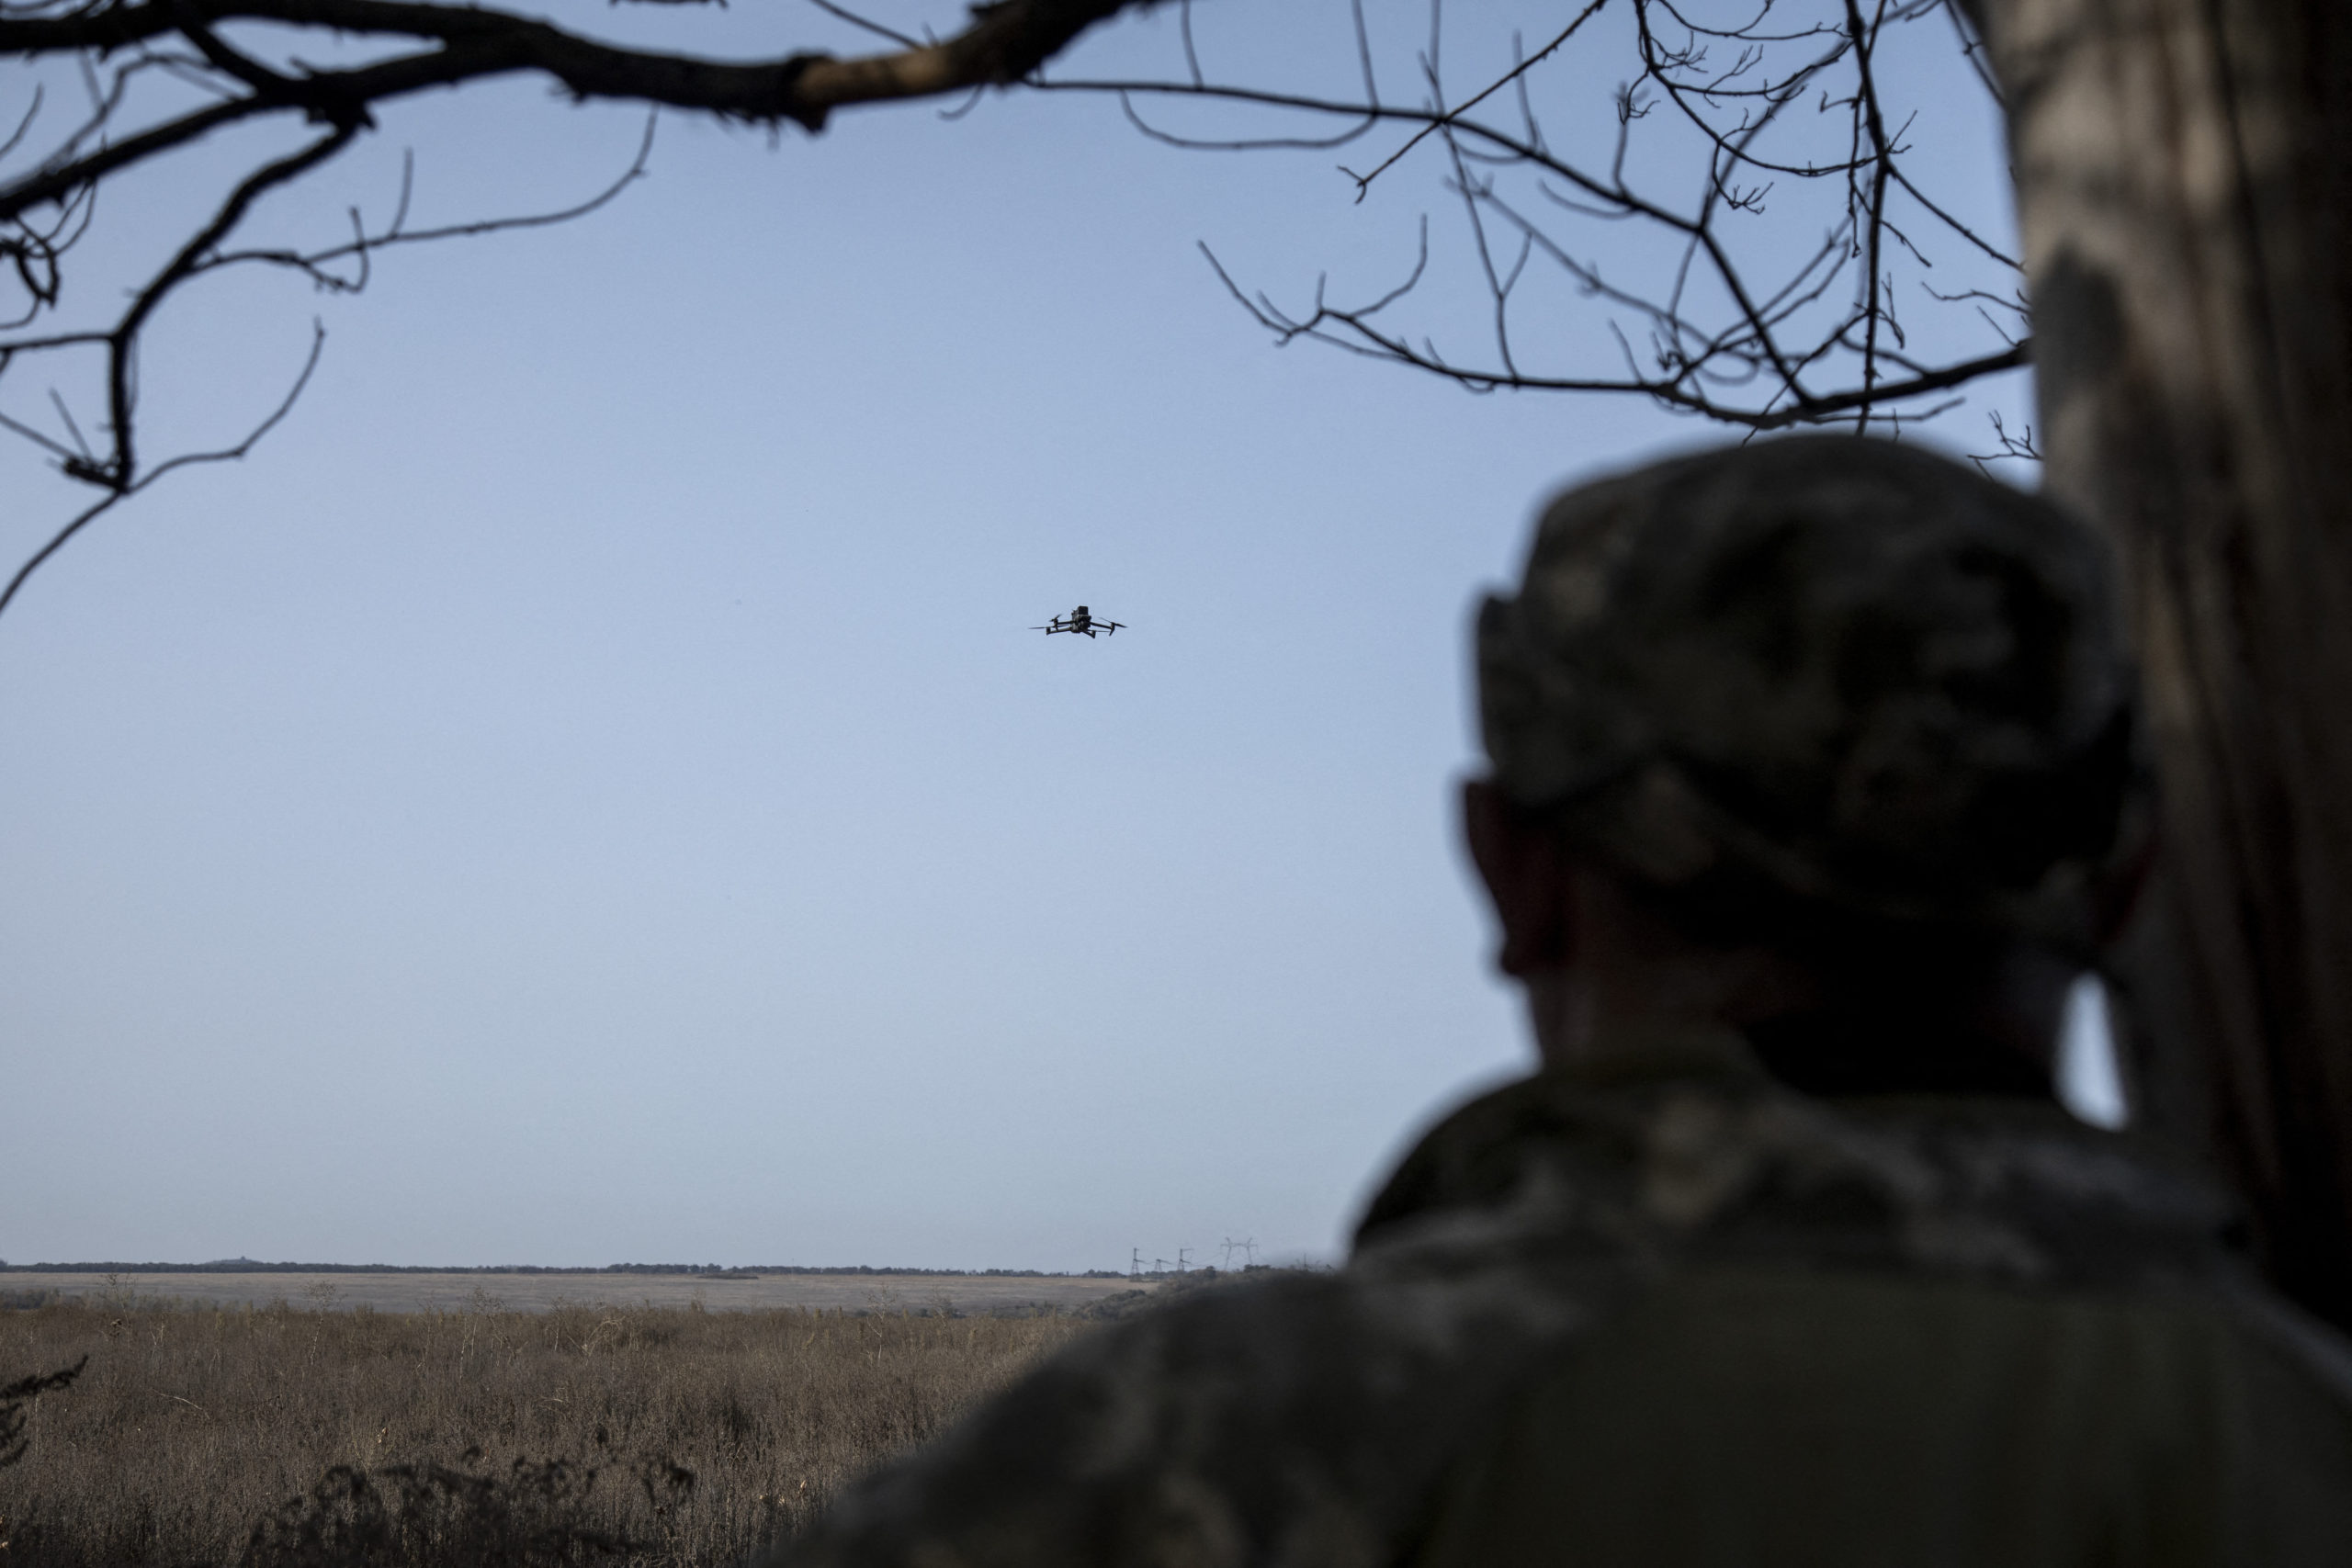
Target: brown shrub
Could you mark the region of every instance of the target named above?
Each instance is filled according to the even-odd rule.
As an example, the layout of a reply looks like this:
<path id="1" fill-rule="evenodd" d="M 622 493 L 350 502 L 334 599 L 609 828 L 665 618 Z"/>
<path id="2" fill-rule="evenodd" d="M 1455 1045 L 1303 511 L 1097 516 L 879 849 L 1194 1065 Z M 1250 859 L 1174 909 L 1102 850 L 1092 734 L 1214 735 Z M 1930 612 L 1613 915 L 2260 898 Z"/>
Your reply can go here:
<path id="1" fill-rule="evenodd" d="M 91 1357 L 72 1388 L 43 1394 L 31 1412 L 23 1460 L 0 1472 L 0 1535 L 10 1568 L 255 1563 L 571 1562 L 726 1563 L 808 1520 L 846 1480 L 930 1436 L 1085 1325 L 1068 1318 L 962 1318 L 878 1310 L 861 1316 L 797 1311 L 728 1313 L 582 1304 L 523 1314 L 480 1297 L 466 1312 L 393 1314 L 271 1307 L 221 1312 L 102 1298 L 0 1314 L 0 1371 L 59 1367 Z"/>

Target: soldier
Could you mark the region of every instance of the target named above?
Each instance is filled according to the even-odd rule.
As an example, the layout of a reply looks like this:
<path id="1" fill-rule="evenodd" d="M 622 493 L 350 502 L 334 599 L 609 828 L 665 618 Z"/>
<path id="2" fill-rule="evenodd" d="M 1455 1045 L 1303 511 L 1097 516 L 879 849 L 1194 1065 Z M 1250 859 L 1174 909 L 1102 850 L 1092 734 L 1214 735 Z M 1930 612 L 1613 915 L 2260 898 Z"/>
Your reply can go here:
<path id="1" fill-rule="evenodd" d="M 2132 690 L 2098 541 L 2049 506 L 1913 447 L 1816 435 L 1676 459 L 1568 492 L 1543 515 L 1519 596 L 1487 603 L 1476 633 L 1487 775 L 1464 786 L 1466 833 L 1502 924 L 1501 967 L 1525 986 L 1542 1069 L 1451 1114 L 1418 1145 L 1371 1206 L 1344 1269 L 1207 1292 L 1090 1336 L 934 1443 L 851 1491 L 789 1555 L 795 1564 L 2333 1564 L 2352 1561 L 2352 1360 L 2342 1343 L 2263 1292 L 2227 1243 L 2227 1205 L 2162 1152 L 2072 1121 L 2050 1094 L 2063 998 L 2125 897 L 2147 834 Z"/>

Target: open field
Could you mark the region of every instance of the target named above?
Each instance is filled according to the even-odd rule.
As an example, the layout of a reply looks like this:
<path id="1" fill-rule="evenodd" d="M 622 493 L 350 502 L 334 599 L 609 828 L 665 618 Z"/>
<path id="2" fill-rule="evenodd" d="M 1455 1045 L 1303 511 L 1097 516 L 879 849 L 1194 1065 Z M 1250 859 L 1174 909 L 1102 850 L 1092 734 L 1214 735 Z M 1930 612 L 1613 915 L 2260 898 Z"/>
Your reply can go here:
<path id="1" fill-rule="evenodd" d="M 21 1461 L 0 1470 L 0 1536 L 11 1568 L 85 1568 L 119 1564 L 419 1568 L 495 1562 L 726 1565 L 806 1521 L 850 1478 L 940 1431 L 964 1409 L 1091 1325 L 1068 1316 L 945 1316 L 887 1311 L 560 1305 L 545 1310 L 377 1311 L 169 1305 L 118 1295 L 0 1314 L 0 1382 L 90 1359 L 79 1381 L 33 1405 Z M 358 1489 L 347 1474 L 332 1505 L 312 1490 L 334 1465 L 368 1473 Z M 257 1539 L 254 1529 L 276 1510 L 280 1523 Z"/>
<path id="2" fill-rule="evenodd" d="M 215 1307 L 266 1306 L 278 1299 L 301 1307 L 368 1307 L 379 1312 L 458 1311 L 475 1304 L 531 1313 L 582 1303 L 684 1308 L 698 1301 L 712 1311 L 936 1309 L 943 1303 L 956 1313 L 1000 1314 L 1024 1310 L 1073 1311 L 1139 1287 L 1125 1279 L 1050 1276 L 854 1273 L 763 1275 L 755 1280 L 682 1274 L 431 1271 L 236 1272 L 71 1273 L 14 1269 L 0 1271 L 0 1292 L 46 1291 L 95 1298 L 129 1291 Z"/>

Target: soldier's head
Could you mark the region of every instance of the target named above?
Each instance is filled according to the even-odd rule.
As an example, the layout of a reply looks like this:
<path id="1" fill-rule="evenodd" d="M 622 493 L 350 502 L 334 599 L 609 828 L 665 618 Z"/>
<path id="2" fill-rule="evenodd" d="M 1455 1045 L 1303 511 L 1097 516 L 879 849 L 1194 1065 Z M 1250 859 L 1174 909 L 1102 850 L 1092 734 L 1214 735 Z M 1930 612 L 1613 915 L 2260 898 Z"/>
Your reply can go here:
<path id="1" fill-rule="evenodd" d="M 1678 1015 L 1740 1025 L 1783 1076 L 1822 1089 L 2046 1087 L 2048 1053 L 2064 988 L 2110 922 L 2143 817 L 2132 674 L 2119 645 L 2106 553 L 2096 537 L 2056 508 L 1911 446 L 1816 434 L 1669 460 L 1568 491 L 1544 513 L 1518 595 L 1488 600 L 1477 622 L 1480 711 L 1491 773 L 1465 789 L 1467 829 L 1504 923 L 1503 967 L 1528 983 L 1546 1055 L 1560 1057 L 1613 1016 Z"/>

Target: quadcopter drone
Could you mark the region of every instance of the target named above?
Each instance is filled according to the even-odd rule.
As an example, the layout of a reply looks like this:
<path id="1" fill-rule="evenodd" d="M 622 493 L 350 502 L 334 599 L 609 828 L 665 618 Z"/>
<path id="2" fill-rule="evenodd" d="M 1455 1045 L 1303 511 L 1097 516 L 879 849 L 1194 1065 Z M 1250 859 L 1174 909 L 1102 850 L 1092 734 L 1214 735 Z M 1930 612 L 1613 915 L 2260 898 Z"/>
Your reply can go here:
<path id="1" fill-rule="evenodd" d="M 1124 623 L 1092 617 L 1087 605 L 1080 604 L 1068 617 L 1055 616 L 1047 626 L 1030 628 L 1043 631 L 1050 635 L 1065 632 L 1084 635 L 1092 639 L 1098 633 L 1114 634 Z"/>

